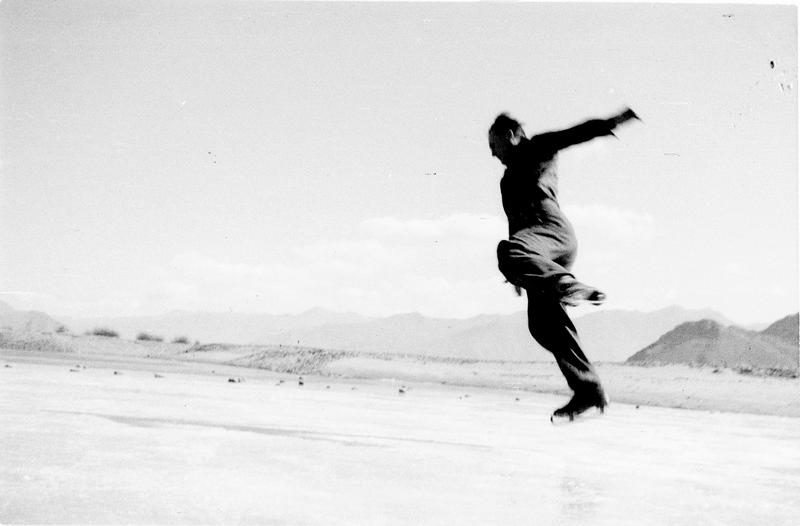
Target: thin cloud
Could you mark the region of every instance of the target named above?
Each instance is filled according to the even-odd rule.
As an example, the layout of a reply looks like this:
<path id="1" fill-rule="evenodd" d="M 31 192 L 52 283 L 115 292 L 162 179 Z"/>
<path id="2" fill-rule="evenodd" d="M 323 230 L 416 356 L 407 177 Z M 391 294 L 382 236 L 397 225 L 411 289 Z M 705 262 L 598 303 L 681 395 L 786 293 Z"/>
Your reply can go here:
<path id="1" fill-rule="evenodd" d="M 619 208 L 601 204 L 591 204 L 587 205 L 566 205 L 564 209 L 566 214 L 579 232 L 579 236 L 626 242 L 626 243 L 648 241 L 654 238 L 656 233 L 656 222 L 652 215 L 629 209 Z"/>
<path id="2" fill-rule="evenodd" d="M 254 263 L 243 263 L 201 253 L 179 254 L 161 274 L 162 278 L 141 303 L 152 309 L 160 302 L 163 310 L 209 305 L 216 310 L 298 312 L 315 306 L 378 315 L 415 311 L 434 316 L 470 316 L 485 312 L 509 312 L 524 307 L 504 284 L 496 266 L 495 246 L 507 234 L 505 218 L 489 214 L 455 214 L 429 219 L 378 217 L 362 221 L 349 235 L 295 246 L 283 258 Z M 621 251 L 632 242 L 651 239 L 655 233 L 654 219 L 648 214 L 601 205 L 573 206 L 566 208 L 583 242 L 591 246 L 622 245 Z M 597 271 L 617 266 L 615 251 L 600 251 L 589 248 L 582 259 Z"/>
<path id="3" fill-rule="evenodd" d="M 162 280 L 146 295 L 149 306 L 158 301 L 164 303 L 163 309 L 190 308 L 212 302 L 215 309 L 281 312 L 295 312 L 316 306 L 381 315 L 409 311 L 421 311 L 429 315 L 450 316 L 467 316 L 481 313 L 487 309 L 508 311 L 507 293 L 496 267 L 494 246 L 505 233 L 505 222 L 496 215 L 459 214 L 431 219 L 372 218 L 361 223 L 351 236 L 299 245 L 288 252 L 285 259 L 267 261 L 256 264 L 236 262 L 197 252 L 177 255 L 161 272 Z"/>
<path id="4" fill-rule="evenodd" d="M 442 239 L 450 237 L 483 238 L 490 238 L 494 239 L 504 234 L 505 228 L 504 220 L 497 216 L 485 214 L 455 214 L 435 219 L 415 219 L 403 220 L 391 217 L 382 217 L 369 219 L 362 222 L 359 229 L 372 237 L 384 237 L 410 239 L 419 241 L 429 239 Z"/>

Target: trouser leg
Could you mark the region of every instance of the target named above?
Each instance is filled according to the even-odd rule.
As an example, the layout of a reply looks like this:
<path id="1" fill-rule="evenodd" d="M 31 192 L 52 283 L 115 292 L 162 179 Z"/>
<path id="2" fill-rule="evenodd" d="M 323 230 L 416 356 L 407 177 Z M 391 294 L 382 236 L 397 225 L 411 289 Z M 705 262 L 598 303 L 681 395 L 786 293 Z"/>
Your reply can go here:
<path id="1" fill-rule="evenodd" d="M 528 291 L 528 319 L 529 329 L 534 339 L 543 347 L 554 355 L 556 361 L 570 388 L 575 392 L 602 392 L 600 380 L 594 368 L 586 356 L 580 344 L 577 332 L 563 305 L 556 299 Z"/>

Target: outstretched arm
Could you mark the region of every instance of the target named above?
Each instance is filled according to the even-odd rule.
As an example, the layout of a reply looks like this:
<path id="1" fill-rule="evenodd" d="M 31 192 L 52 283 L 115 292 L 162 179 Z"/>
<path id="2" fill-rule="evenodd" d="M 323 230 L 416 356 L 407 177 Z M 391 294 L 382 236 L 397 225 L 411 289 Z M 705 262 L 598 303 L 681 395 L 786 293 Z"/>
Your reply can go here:
<path id="1" fill-rule="evenodd" d="M 576 144 L 586 142 L 594 138 L 603 136 L 614 135 L 613 130 L 621 124 L 633 119 L 640 119 L 634 111 L 626 107 L 623 111 L 607 119 L 592 119 L 570 128 L 564 130 L 544 133 L 531 138 L 543 146 L 554 151 L 560 150 Z"/>

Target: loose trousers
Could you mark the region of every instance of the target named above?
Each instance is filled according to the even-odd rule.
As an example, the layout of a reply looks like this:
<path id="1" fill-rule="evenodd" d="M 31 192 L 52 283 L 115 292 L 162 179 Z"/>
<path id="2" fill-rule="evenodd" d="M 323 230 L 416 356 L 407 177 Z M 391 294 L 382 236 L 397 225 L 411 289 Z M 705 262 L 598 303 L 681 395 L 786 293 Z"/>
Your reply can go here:
<path id="1" fill-rule="evenodd" d="M 529 229 L 521 236 L 515 235 L 509 240 L 500 241 L 497 252 L 499 268 L 509 282 L 525 289 L 528 297 L 528 324 L 531 335 L 542 347 L 552 353 L 570 388 L 576 392 L 602 392 L 599 377 L 582 349 L 576 329 L 559 298 L 554 292 L 555 284 L 560 276 L 568 275 L 576 254 L 577 245 L 572 231 L 539 230 Z"/>
<path id="2" fill-rule="evenodd" d="M 553 354 L 558 366 L 565 378 L 569 387 L 575 392 L 602 392 L 599 376 L 582 349 L 576 329 L 559 299 L 549 294 L 539 294 L 528 292 L 528 324 L 529 330 L 534 339 L 544 348 Z"/>

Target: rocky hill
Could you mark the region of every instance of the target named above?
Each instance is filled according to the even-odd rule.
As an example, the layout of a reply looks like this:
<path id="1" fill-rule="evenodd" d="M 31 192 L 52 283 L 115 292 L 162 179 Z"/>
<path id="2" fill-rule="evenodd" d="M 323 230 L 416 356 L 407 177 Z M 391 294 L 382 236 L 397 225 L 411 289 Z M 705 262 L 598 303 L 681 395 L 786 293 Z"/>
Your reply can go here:
<path id="1" fill-rule="evenodd" d="M 62 324 L 44 313 L 36 311 L 24 311 L 16 310 L 6 303 L 0 302 L 0 331 L 9 332 L 36 333 L 48 333 L 55 332 Z"/>
<path id="2" fill-rule="evenodd" d="M 766 336 L 774 337 L 780 340 L 787 342 L 796 346 L 800 345 L 800 315 L 793 314 L 779 320 L 772 324 L 761 333 Z"/>
<path id="3" fill-rule="evenodd" d="M 706 309 L 698 310 L 686 309 L 676 306 L 672 306 L 649 312 L 644 312 L 617 310 L 606 310 L 590 313 L 575 320 L 575 324 L 587 354 L 593 361 L 622 362 L 664 334 L 682 323 L 704 319 L 709 319 L 724 325 L 728 325 L 732 323 L 722 315 L 712 310 Z"/>
<path id="4" fill-rule="evenodd" d="M 663 335 L 656 341 L 630 357 L 625 363 L 644 365 L 683 364 L 696 365 L 703 365 L 755 370 L 777 370 L 796 371 L 798 364 L 797 313 L 773 324 L 763 331 L 757 332 L 730 326 L 726 326 L 709 319 L 684 323 Z"/>

